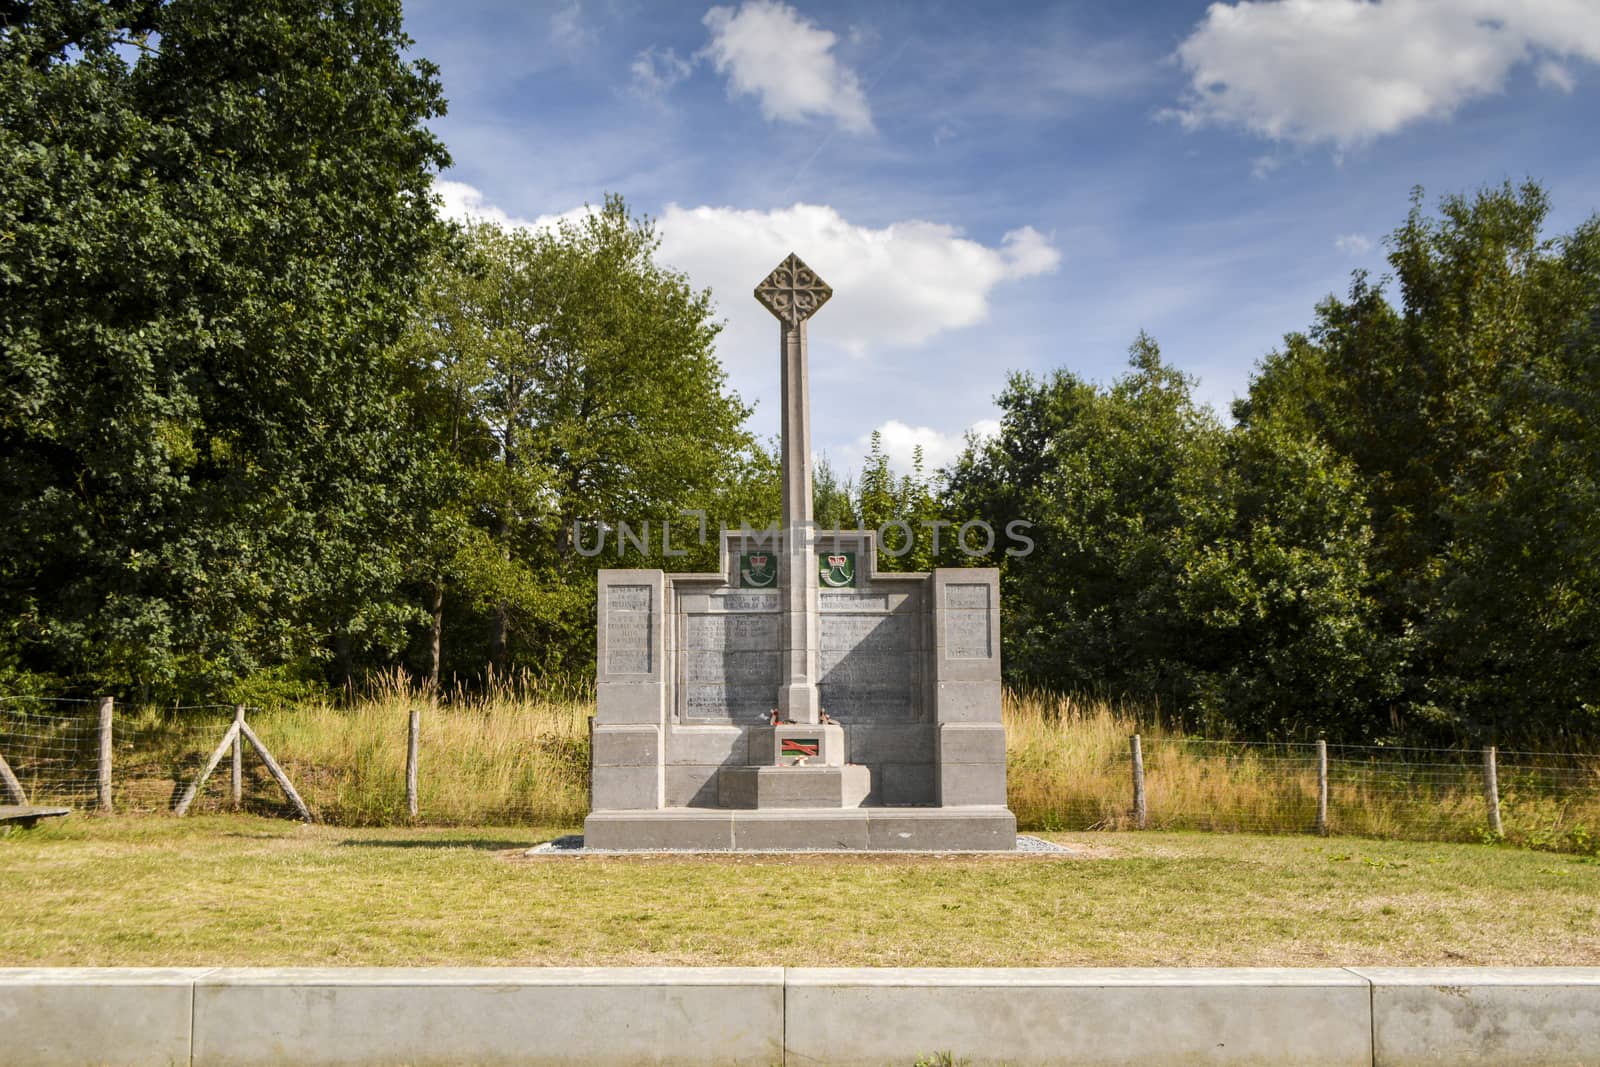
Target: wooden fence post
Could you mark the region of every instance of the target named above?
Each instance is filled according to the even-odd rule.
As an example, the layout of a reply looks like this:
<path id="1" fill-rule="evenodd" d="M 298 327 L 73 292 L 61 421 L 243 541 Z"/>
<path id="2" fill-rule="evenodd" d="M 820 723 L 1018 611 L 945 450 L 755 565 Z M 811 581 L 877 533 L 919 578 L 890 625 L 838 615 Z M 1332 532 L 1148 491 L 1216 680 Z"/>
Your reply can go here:
<path id="1" fill-rule="evenodd" d="M 28 799 L 25 791 L 1 752 L 0 752 L 0 790 L 11 804 L 27 807 Z"/>
<path id="2" fill-rule="evenodd" d="M 1147 814 L 1141 739 L 1139 733 L 1131 736 L 1132 767 L 1134 798 L 1134 818 L 1135 828 L 1142 830 L 1146 828 Z"/>
<path id="3" fill-rule="evenodd" d="M 1489 746 L 1483 749 L 1484 775 L 1484 791 L 1490 832 L 1497 838 L 1504 837 L 1500 809 L 1497 775 L 1497 754 L 1495 746 Z"/>
<path id="4" fill-rule="evenodd" d="M 243 765 L 243 743 L 241 732 L 236 729 L 232 746 L 231 799 L 233 809 L 238 810 L 242 807 Z M 245 705 L 235 705 L 235 724 L 243 724 L 245 715 Z"/>
<path id="5" fill-rule="evenodd" d="M 242 720 L 236 719 L 195 778 L 191 782 L 174 807 L 174 816 L 184 816 L 204 785 L 209 776 L 216 768 L 243 727 Z"/>
<path id="6" fill-rule="evenodd" d="M 418 765 L 420 718 L 420 709 L 412 708 L 409 714 L 406 774 L 406 792 L 409 817 L 414 820 L 418 818 Z"/>
<path id="7" fill-rule="evenodd" d="M 1318 739 L 1317 747 L 1318 801 L 1316 819 L 1316 832 L 1325 837 L 1328 833 L 1328 812 L 1329 790 L 1327 744 L 1324 739 Z"/>
<path id="8" fill-rule="evenodd" d="M 114 703 L 112 696 L 102 696 L 99 702 L 99 747 L 97 785 L 98 805 L 101 812 L 108 813 L 112 812 L 112 740 Z"/>
<path id="9" fill-rule="evenodd" d="M 273 777 L 303 821 L 310 823 L 313 818 L 308 808 L 279 764 L 247 723 L 241 720 L 237 723 L 239 733 L 249 742 L 268 769 L 269 774 Z"/>

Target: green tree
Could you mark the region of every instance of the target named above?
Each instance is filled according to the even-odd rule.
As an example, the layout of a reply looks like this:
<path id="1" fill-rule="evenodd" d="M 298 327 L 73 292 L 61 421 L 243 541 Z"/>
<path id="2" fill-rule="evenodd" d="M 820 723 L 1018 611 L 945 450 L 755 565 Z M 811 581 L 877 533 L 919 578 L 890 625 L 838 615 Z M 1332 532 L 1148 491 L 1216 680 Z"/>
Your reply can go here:
<path id="1" fill-rule="evenodd" d="M 637 534 L 648 524 L 654 533 L 643 552 L 622 541 L 630 566 L 710 564 L 716 546 L 699 547 L 697 521 L 681 514 L 686 508 L 706 512 L 708 532 L 731 511 L 764 506 L 754 472 L 765 472 L 770 460 L 743 427 L 749 410 L 728 390 L 712 345 L 720 326 L 711 319 L 709 292 L 693 290 L 683 276 L 654 262 L 658 240 L 650 219 L 634 217 L 620 197 L 610 196 L 601 209 L 538 231 L 477 224 L 464 230 L 465 257 L 440 260 L 408 347 L 415 361 L 449 380 L 448 401 L 436 409 L 449 426 L 469 425 L 474 447 L 460 451 L 459 500 L 447 510 L 470 518 L 453 553 L 436 561 L 436 586 L 451 585 L 488 620 L 485 661 L 500 674 L 514 661 L 540 670 L 585 669 L 592 655 L 594 570 L 617 565 L 621 523 Z M 673 550 L 693 548 L 694 557 L 662 557 L 662 524 L 673 523 Z M 572 536 L 582 521 L 584 553 Z M 587 555 L 603 534 L 607 549 Z"/>
<path id="2" fill-rule="evenodd" d="M 400 558 L 385 551 L 391 517 L 417 458 L 397 428 L 402 414 L 392 346 L 408 316 L 423 264 L 437 236 L 430 177 L 448 158 L 424 123 L 444 110 L 434 67 L 405 57 L 398 2 L 184 0 L 108 3 L 91 0 L 37 0 L 0 6 L 0 488 L 9 503 L 0 522 L 0 597 L 16 665 L 107 686 L 202 691 L 262 668 L 299 662 L 337 642 L 347 649 L 396 639 L 408 613 L 394 598 Z"/>
<path id="3" fill-rule="evenodd" d="M 1600 487 L 1600 384 L 1595 361 L 1600 338 L 1600 223 L 1592 220 L 1561 239 L 1542 236 L 1549 201 L 1538 184 L 1443 198 L 1437 218 L 1425 215 L 1419 190 L 1406 221 L 1388 241 L 1401 305 L 1393 307 L 1379 286 L 1358 275 L 1347 298 L 1325 300 L 1308 335 L 1292 335 L 1283 350 L 1266 359 L 1238 413 L 1247 425 L 1275 424 L 1316 436 L 1353 463 L 1374 518 L 1371 568 L 1385 632 L 1402 673 L 1392 715 L 1402 725 L 1482 738 L 1594 730 L 1600 705 L 1600 608 L 1600 528 L 1595 505 Z"/>
<path id="4" fill-rule="evenodd" d="M 1018 374 L 999 399 L 1002 429 L 993 439 L 970 444 L 948 474 L 950 514 L 984 519 L 999 528 L 1014 518 L 1031 521 L 1034 552 L 1011 556 L 999 542 L 992 559 L 1002 570 L 1006 670 L 1014 681 L 1155 701 L 1169 718 L 1216 730 L 1268 735 L 1303 734 L 1314 728 L 1360 733 L 1364 692 L 1372 683 L 1363 654 L 1365 514 L 1351 478 L 1325 449 L 1266 433 L 1232 434 L 1192 399 L 1190 380 L 1162 361 L 1155 342 L 1142 334 L 1130 349 L 1130 371 L 1105 390 L 1061 370 L 1042 380 Z"/>

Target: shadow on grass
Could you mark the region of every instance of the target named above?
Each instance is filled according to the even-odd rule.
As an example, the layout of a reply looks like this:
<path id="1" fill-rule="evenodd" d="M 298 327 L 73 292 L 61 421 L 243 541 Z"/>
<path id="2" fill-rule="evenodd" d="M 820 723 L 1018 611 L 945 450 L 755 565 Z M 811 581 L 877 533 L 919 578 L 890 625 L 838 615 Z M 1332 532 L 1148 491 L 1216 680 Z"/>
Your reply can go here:
<path id="1" fill-rule="evenodd" d="M 537 839 L 527 838 L 514 840 L 504 839 L 461 838 L 413 839 L 362 839 L 358 838 L 339 841 L 339 847 L 359 847 L 406 849 L 446 849 L 459 848 L 497 851 L 518 848 L 528 849 L 541 842 Z"/>

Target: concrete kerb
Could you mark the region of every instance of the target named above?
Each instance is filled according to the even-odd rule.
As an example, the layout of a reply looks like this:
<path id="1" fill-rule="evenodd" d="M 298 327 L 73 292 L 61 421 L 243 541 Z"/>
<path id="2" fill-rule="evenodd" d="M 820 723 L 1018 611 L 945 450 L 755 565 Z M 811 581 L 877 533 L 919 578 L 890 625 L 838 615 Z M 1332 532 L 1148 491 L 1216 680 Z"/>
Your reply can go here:
<path id="1" fill-rule="evenodd" d="M 775 968 L 306 968 L 0 969 L 0 1060 L 31 1065 L 305 1065 L 566 1063 L 901 1064 L 944 1051 L 972 1065 L 1187 1063 L 1242 1064 L 1600 1064 L 1600 968 L 1054 969 L 787 969 Z"/>

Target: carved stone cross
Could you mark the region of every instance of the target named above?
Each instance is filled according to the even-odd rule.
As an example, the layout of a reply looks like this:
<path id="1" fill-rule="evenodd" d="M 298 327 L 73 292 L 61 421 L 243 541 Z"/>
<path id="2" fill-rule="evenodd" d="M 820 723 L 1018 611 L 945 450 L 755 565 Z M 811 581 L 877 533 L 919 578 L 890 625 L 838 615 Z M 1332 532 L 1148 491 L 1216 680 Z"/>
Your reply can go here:
<path id="1" fill-rule="evenodd" d="M 832 296 L 832 289 L 792 253 L 779 264 L 755 290 L 755 297 L 779 319 L 790 326 L 798 326 L 813 314 Z"/>
<path id="2" fill-rule="evenodd" d="M 819 722 L 818 675 L 818 596 L 819 580 L 814 537 L 806 321 L 832 296 L 832 289 L 791 252 L 756 288 L 754 295 L 780 322 L 781 384 L 782 562 L 779 575 L 783 668 L 778 700 L 779 715 L 785 721 L 810 724 Z"/>

